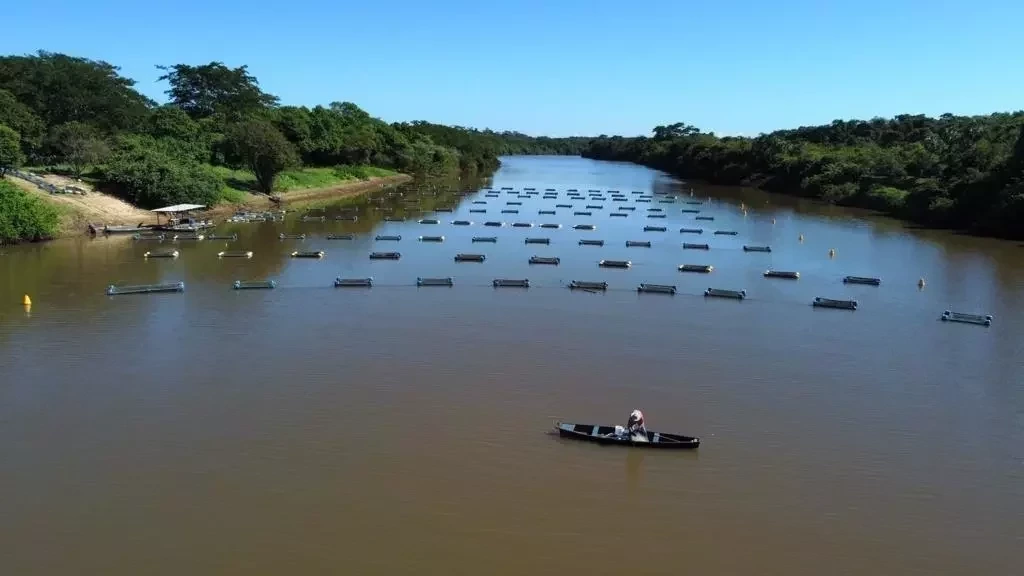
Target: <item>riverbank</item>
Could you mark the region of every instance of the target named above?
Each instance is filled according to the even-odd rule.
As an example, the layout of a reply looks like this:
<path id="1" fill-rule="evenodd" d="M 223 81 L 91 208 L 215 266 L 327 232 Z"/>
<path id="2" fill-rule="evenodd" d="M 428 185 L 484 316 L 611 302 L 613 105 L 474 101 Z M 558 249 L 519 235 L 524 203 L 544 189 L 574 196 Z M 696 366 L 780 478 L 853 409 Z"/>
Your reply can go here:
<path id="1" fill-rule="evenodd" d="M 7 176 L 4 181 L 55 208 L 59 214 L 59 222 L 53 237 L 68 237 L 87 233 L 88 226 L 153 224 L 157 222 L 155 214 L 150 211 L 139 208 L 111 195 L 99 191 L 89 184 L 60 176 L 48 175 L 43 178 L 54 186 L 63 187 L 73 185 L 83 190 L 86 194 L 52 194 L 25 180 Z M 370 178 L 363 180 L 351 180 L 323 187 L 291 190 L 275 195 L 281 202 L 273 202 L 269 196 L 244 192 L 235 195 L 236 201 L 220 203 L 205 212 L 206 217 L 216 218 L 229 216 L 238 211 L 249 210 L 258 211 L 291 204 L 330 199 L 342 199 L 360 195 L 382 187 L 400 185 L 412 180 L 411 176 L 404 174 L 395 174 L 387 176 Z"/>

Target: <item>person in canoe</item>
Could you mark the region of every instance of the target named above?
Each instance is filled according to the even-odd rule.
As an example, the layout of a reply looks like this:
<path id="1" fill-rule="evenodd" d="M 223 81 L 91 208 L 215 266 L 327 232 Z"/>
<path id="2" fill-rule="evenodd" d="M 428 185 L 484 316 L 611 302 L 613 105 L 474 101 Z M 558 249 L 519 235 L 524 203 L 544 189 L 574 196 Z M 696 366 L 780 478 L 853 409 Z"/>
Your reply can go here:
<path id="1" fill-rule="evenodd" d="M 626 436 L 630 436 L 636 441 L 647 441 L 647 431 L 645 425 L 643 413 L 637 409 L 632 411 L 625 427 L 620 426 L 616 426 L 613 435 L 621 437 Z"/>

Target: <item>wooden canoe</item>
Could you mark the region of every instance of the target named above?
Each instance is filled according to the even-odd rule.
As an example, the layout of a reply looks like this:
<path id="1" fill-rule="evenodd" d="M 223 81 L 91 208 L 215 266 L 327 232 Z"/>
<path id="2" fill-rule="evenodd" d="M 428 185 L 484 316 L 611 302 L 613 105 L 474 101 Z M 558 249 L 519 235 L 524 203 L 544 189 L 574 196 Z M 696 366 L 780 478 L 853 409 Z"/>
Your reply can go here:
<path id="1" fill-rule="evenodd" d="M 615 435 L 615 427 L 587 424 L 576 424 L 561 422 L 557 422 L 555 427 L 560 436 L 607 445 L 616 445 L 658 449 L 694 449 L 700 446 L 700 438 L 681 435 L 647 431 L 647 437 L 648 441 L 636 440 L 629 436 L 620 437 Z"/>

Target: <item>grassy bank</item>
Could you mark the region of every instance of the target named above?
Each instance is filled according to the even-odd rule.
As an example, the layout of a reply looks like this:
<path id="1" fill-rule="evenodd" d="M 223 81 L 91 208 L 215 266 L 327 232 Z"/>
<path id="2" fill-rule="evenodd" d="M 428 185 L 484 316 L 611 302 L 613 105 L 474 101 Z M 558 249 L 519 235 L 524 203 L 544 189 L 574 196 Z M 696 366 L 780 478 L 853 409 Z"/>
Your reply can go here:
<path id="1" fill-rule="evenodd" d="M 397 171 L 371 166 L 350 166 L 344 165 L 333 167 L 309 167 L 287 170 L 278 175 L 275 185 L 275 192 L 286 193 L 303 190 L 327 188 L 378 178 L 386 178 L 398 175 Z M 230 203 L 246 202 L 248 194 L 256 191 L 256 180 L 251 172 L 217 166 L 211 168 L 223 181 L 222 194 L 223 200 Z"/>
<path id="2" fill-rule="evenodd" d="M 0 180 L 0 244 L 5 244 L 50 239 L 57 235 L 62 214 L 58 208 L 4 180 Z"/>

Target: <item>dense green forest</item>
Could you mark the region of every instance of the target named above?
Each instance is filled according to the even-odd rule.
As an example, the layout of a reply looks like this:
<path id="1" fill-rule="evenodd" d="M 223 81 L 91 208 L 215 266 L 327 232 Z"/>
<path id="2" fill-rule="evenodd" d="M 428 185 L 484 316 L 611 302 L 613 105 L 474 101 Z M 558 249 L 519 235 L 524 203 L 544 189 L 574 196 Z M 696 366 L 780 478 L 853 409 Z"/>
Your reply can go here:
<path id="1" fill-rule="evenodd" d="M 122 76 L 113 64 L 55 53 L 41 52 L 33 55 L 0 57 L 0 173 L 23 166 L 62 166 L 75 175 L 91 178 L 102 188 L 144 208 L 182 202 L 210 204 L 237 196 L 237 179 L 224 179 L 224 174 L 243 169 L 253 174 L 257 192 L 274 192 L 280 173 L 302 167 L 336 169 L 339 178 L 369 172 L 361 167 L 374 166 L 412 174 L 440 174 L 459 171 L 483 174 L 496 168 L 499 154 L 579 154 L 587 139 L 533 138 L 522 134 L 446 126 L 421 121 L 390 124 L 371 115 L 351 102 L 336 102 L 312 108 L 282 105 L 277 97 L 262 90 L 246 66 L 231 68 L 219 62 L 195 66 L 182 64 L 160 67 L 168 102 L 159 105 L 136 90 L 134 80 Z"/>
<path id="2" fill-rule="evenodd" d="M 821 199 L 831 203 L 879 210 L 927 226 L 963 230 L 978 234 L 1019 239 L 1024 238 L 1024 112 L 967 117 L 946 114 L 938 118 L 904 114 L 891 119 L 853 120 L 780 131 L 752 138 L 715 136 L 683 123 L 655 127 L 652 137 L 623 138 L 602 136 L 592 141 L 582 154 L 589 158 L 635 162 L 683 177 L 721 184 L 753 184 L 770 191 Z"/>

